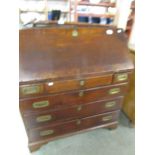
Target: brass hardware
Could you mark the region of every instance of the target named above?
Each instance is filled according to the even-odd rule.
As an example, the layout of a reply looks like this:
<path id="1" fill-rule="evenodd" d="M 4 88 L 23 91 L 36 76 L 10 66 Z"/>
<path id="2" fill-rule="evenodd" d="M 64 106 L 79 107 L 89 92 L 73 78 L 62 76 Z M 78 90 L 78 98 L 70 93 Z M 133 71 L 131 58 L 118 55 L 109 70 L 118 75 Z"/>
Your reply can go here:
<path id="1" fill-rule="evenodd" d="M 120 88 L 113 88 L 109 90 L 109 94 L 112 95 L 116 94 L 120 92 Z"/>
<path id="2" fill-rule="evenodd" d="M 43 101 L 35 102 L 32 104 L 33 108 L 41 108 L 49 106 L 49 101 L 45 101 L 47 100 Z"/>
<path id="3" fill-rule="evenodd" d="M 40 134 L 40 136 L 44 136 L 51 135 L 54 133 L 54 130 L 44 130 L 46 131 L 41 131 Z"/>
<path id="4" fill-rule="evenodd" d="M 112 29 L 107 29 L 106 32 L 107 35 L 112 35 L 114 33 Z"/>
<path id="5" fill-rule="evenodd" d="M 50 82 L 49 81 L 48 86 L 53 86 L 54 84 L 54 82 Z"/>
<path id="6" fill-rule="evenodd" d="M 118 74 L 116 77 L 116 81 L 124 81 L 128 79 L 128 74 L 126 73 L 121 73 L 123 74 Z"/>
<path id="7" fill-rule="evenodd" d="M 77 108 L 77 111 L 81 111 L 82 110 L 82 106 L 80 104 Z"/>
<path id="8" fill-rule="evenodd" d="M 109 101 L 111 102 L 107 102 L 105 105 L 105 108 L 110 108 L 115 106 L 116 104 L 116 102 L 114 101 Z"/>
<path id="9" fill-rule="evenodd" d="M 48 121 L 52 119 L 52 116 L 50 115 L 42 115 L 44 116 L 39 116 L 36 118 L 36 122 L 44 122 Z"/>
<path id="10" fill-rule="evenodd" d="M 77 30 L 73 30 L 72 33 L 72 34 L 73 37 L 77 37 L 78 35 L 78 31 Z"/>
<path id="11" fill-rule="evenodd" d="M 102 118 L 102 121 L 107 121 L 112 120 L 112 116 L 106 116 Z"/>
<path id="12" fill-rule="evenodd" d="M 76 124 L 79 125 L 81 124 L 81 120 L 77 120 Z"/>
<path id="13" fill-rule="evenodd" d="M 85 96 L 84 95 L 84 91 L 80 91 L 79 93 L 79 97 Z"/>
<path id="14" fill-rule="evenodd" d="M 85 81 L 83 80 L 80 81 L 80 86 L 84 86 L 85 85 Z"/>
<path id="15" fill-rule="evenodd" d="M 41 92 L 42 90 L 42 89 L 41 85 L 35 85 L 31 86 L 25 86 L 21 88 L 21 93 L 24 95 L 36 94 Z"/>

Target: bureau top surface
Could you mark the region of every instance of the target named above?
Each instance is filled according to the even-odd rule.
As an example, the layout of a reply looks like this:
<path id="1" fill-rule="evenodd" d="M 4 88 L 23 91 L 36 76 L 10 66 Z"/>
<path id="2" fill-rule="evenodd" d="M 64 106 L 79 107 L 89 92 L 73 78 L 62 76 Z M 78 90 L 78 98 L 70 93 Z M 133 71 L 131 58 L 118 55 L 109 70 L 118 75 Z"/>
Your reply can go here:
<path id="1" fill-rule="evenodd" d="M 55 26 L 40 28 L 36 28 L 24 29 L 20 30 L 19 34 L 20 40 L 19 52 L 20 58 L 20 75 L 19 80 L 20 82 L 37 81 L 49 79 L 54 79 L 52 80 L 67 78 L 78 78 L 86 76 L 102 74 L 110 73 L 133 69 L 133 64 L 129 56 L 127 45 L 127 40 L 123 32 L 119 32 L 115 27 L 88 26 L 70 25 L 65 25 L 61 26 Z M 111 33 L 113 30 L 113 34 L 109 35 L 108 36 L 107 32 Z"/>

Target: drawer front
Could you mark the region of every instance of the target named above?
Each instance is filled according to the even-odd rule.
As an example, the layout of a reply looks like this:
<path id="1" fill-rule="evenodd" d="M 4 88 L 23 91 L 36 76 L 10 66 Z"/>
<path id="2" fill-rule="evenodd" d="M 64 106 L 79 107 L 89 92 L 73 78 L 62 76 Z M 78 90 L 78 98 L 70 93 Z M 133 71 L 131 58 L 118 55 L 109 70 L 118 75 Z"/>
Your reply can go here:
<path id="1" fill-rule="evenodd" d="M 20 98 L 26 97 L 37 96 L 41 94 L 52 93 L 56 93 L 66 91 L 82 89 L 91 88 L 98 86 L 102 86 L 107 85 L 112 83 L 112 74 L 110 74 L 108 75 L 103 76 L 99 77 L 87 78 L 73 80 L 57 81 L 50 81 L 45 83 L 33 85 L 24 85 L 20 86 Z"/>
<path id="2" fill-rule="evenodd" d="M 125 95 L 123 94 L 127 92 L 128 86 L 127 88 L 127 83 L 123 84 L 119 84 L 108 86 L 103 87 L 98 89 L 86 90 L 76 91 L 78 92 L 67 93 L 55 95 L 46 96 L 44 97 L 40 97 L 32 99 L 20 100 L 20 109 L 22 113 L 40 112 L 44 110 L 54 109 L 58 109 L 67 107 L 79 104 L 85 104 L 91 102 L 100 101 L 98 100 L 103 100 L 106 98 L 113 98 L 115 97 Z"/>
<path id="3" fill-rule="evenodd" d="M 50 93 L 54 93 L 59 92 L 73 90 L 80 89 L 84 88 L 83 89 L 91 88 L 99 86 L 107 85 L 112 83 L 112 75 L 110 75 L 112 74 L 100 77 L 96 77 L 84 79 L 74 80 L 61 81 L 55 82 L 48 82 L 45 84 L 45 88 L 46 92 Z"/>
<path id="4" fill-rule="evenodd" d="M 46 138 L 50 138 L 62 135 L 69 133 L 75 132 L 80 130 L 89 128 L 101 125 L 112 122 L 117 121 L 119 115 L 119 111 L 114 111 L 114 112 L 97 115 L 94 116 L 81 119 L 78 119 L 71 121 L 66 122 L 62 124 L 60 123 L 56 125 L 50 125 L 43 128 L 39 128 L 33 129 L 28 132 L 29 140 L 31 142 L 33 142 L 41 140 L 45 140 Z"/>
<path id="5" fill-rule="evenodd" d="M 50 123 L 58 122 L 62 122 L 65 120 L 69 120 L 73 119 L 86 117 L 110 111 L 115 110 L 119 110 L 121 107 L 123 99 L 123 97 L 118 97 L 118 98 L 111 100 L 109 100 L 99 101 L 83 105 L 74 106 L 70 108 L 63 109 L 54 111 L 50 111 L 34 114 L 29 115 L 25 115 L 24 114 L 23 119 L 27 128 L 32 128 L 41 126 L 46 125 Z"/>

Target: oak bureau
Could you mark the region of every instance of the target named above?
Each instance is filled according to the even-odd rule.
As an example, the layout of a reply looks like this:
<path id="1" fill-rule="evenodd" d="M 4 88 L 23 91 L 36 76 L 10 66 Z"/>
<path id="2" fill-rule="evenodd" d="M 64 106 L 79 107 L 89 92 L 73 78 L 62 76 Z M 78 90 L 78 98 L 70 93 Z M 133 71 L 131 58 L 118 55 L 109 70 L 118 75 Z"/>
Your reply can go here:
<path id="1" fill-rule="evenodd" d="M 37 26 L 30 28 L 21 29 L 19 33 L 20 41 L 19 50 L 20 62 L 19 93 L 19 106 L 21 114 L 26 130 L 28 137 L 30 151 L 34 151 L 41 147 L 44 144 L 52 140 L 98 128 L 107 128 L 112 129 L 117 127 L 119 114 L 123 101 L 124 96 L 127 92 L 129 79 L 134 67 L 132 62 L 129 56 L 127 44 L 127 39 L 123 31 L 114 27 L 82 24 L 66 24 L 62 25 L 52 24 L 48 24 L 45 26 Z"/>

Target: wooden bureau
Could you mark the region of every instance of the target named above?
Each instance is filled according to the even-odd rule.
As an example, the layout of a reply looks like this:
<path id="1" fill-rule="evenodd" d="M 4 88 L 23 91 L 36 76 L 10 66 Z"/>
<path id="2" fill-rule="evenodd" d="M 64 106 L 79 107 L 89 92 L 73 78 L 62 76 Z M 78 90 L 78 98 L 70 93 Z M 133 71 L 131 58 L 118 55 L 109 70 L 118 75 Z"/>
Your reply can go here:
<path id="1" fill-rule="evenodd" d="M 29 147 L 30 151 L 34 151 L 44 144 L 52 140 L 63 137 L 102 127 L 111 128 L 117 128 L 119 114 L 123 101 L 124 96 L 128 91 L 128 83 L 134 67 L 132 62 L 130 59 L 127 46 L 127 39 L 123 31 L 114 27 L 82 24 L 46 25 L 46 26 L 29 28 L 20 30 L 19 34 L 20 38 L 20 45 L 19 49 L 20 59 L 19 95 L 19 106 L 28 137 L 29 141 Z"/>

